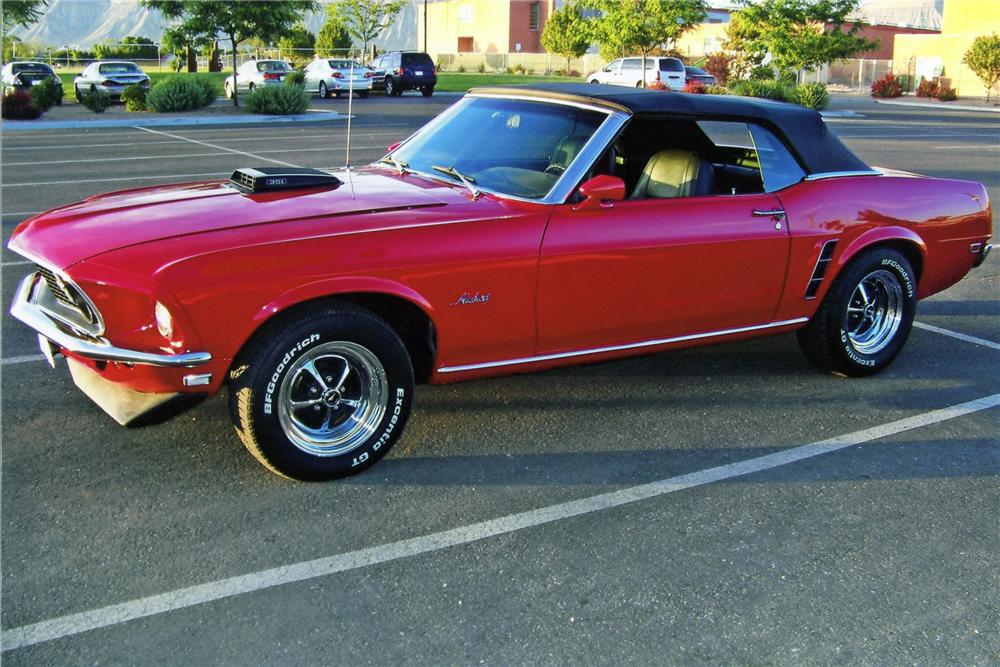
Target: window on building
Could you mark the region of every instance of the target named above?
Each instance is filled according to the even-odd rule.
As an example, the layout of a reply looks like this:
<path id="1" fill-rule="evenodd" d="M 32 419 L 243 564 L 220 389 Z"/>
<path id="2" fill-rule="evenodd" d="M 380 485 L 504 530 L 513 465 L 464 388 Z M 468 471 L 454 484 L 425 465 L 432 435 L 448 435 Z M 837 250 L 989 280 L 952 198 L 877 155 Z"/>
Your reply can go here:
<path id="1" fill-rule="evenodd" d="M 474 38 L 470 36 L 466 37 L 458 37 L 458 47 L 457 49 L 459 53 L 470 53 L 474 51 Z"/>
<path id="2" fill-rule="evenodd" d="M 469 22 L 473 21 L 473 5 L 467 3 L 459 6 L 458 14 L 458 18 L 460 22 Z"/>
<path id="3" fill-rule="evenodd" d="M 533 31 L 539 30 L 540 16 L 540 2 L 532 2 L 529 11 L 529 29 Z"/>

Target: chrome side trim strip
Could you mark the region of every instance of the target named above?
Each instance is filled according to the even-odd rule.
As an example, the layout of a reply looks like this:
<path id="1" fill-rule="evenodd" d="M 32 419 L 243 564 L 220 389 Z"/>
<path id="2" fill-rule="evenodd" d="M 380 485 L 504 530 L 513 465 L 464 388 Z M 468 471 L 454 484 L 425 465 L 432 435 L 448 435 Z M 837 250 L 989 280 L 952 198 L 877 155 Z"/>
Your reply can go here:
<path id="1" fill-rule="evenodd" d="M 881 172 L 870 170 L 859 170 L 855 171 L 824 172 L 807 175 L 804 180 L 809 181 L 822 180 L 832 178 L 836 178 L 858 176 L 882 176 Z"/>
<path id="2" fill-rule="evenodd" d="M 762 324 L 688 335 L 644 341 L 633 343 L 542 355 L 530 357 L 439 368 L 438 373 L 450 373 L 532 363 L 632 349 L 637 349 L 693 340 L 724 336 L 733 334 L 786 326 L 808 322 L 809 318 L 803 317 L 792 319 Z"/>
<path id="3" fill-rule="evenodd" d="M 21 281 L 10 311 L 12 316 L 58 346 L 86 358 L 97 360 L 110 361 L 168 367 L 192 367 L 206 363 L 212 359 L 211 354 L 207 352 L 193 352 L 181 354 L 161 354 L 144 352 L 115 347 L 103 339 L 89 340 L 77 337 L 63 330 L 40 309 L 31 302 L 30 298 L 37 274 L 31 274 Z"/>

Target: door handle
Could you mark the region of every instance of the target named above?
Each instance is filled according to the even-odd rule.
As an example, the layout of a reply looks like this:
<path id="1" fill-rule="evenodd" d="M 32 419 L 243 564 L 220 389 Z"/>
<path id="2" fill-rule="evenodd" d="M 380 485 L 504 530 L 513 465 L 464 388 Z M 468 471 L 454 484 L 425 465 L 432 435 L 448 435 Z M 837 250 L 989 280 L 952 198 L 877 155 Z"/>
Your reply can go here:
<path id="1" fill-rule="evenodd" d="M 754 209 L 751 215 L 758 217 L 773 217 L 779 219 L 783 219 L 785 216 L 785 209 L 774 209 L 770 210 Z"/>

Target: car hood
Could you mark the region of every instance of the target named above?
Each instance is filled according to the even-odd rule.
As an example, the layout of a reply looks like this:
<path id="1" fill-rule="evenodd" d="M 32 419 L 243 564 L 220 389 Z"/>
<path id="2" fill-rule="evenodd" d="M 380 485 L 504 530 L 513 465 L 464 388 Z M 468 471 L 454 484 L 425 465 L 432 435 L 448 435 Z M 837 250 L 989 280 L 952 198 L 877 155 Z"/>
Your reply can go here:
<path id="1" fill-rule="evenodd" d="M 338 173 L 343 183 L 337 187 L 304 188 L 249 194 L 224 181 L 189 183 L 112 192 L 43 213 L 20 224 L 12 235 L 9 246 L 14 252 L 63 270 L 80 261 L 114 250 L 149 242 L 190 235 L 263 224 L 293 224 L 297 221 L 332 218 L 331 224 L 338 224 L 338 217 L 353 214 L 441 206 L 462 197 L 454 188 L 414 177 L 398 176 L 373 169 L 354 171 L 350 178 Z M 353 216 L 352 228 L 357 229 L 357 216 Z"/>

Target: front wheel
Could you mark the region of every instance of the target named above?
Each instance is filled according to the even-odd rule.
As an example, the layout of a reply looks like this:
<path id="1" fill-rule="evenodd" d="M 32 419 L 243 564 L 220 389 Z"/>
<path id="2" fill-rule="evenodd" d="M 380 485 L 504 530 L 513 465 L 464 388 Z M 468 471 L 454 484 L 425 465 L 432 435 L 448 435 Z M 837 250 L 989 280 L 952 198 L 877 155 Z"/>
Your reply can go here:
<path id="1" fill-rule="evenodd" d="M 392 447 L 404 428 L 412 402 L 414 378 L 410 357 L 398 335 L 382 320 L 366 310 L 346 304 L 316 308 L 272 327 L 240 354 L 230 374 L 230 410 L 236 429 L 245 446 L 263 465 L 283 476 L 301 480 L 326 480 L 357 473 L 373 465 Z"/>
<path id="2" fill-rule="evenodd" d="M 385 82 L 385 92 L 386 96 L 394 96 L 398 94 L 396 88 L 393 81 L 391 77 L 386 77 Z"/>
<path id="3" fill-rule="evenodd" d="M 895 250 L 876 248 L 865 252 L 851 262 L 838 277 L 808 326 L 798 331 L 798 339 L 803 352 L 810 361 L 823 370 L 855 377 L 872 375 L 886 368 L 901 350 L 912 327 L 916 304 L 916 276 L 907 258 Z"/>
<path id="4" fill-rule="evenodd" d="M 225 96 L 228 100 L 233 98 L 233 89 L 230 83 L 227 82 L 224 87 L 225 91 Z"/>

